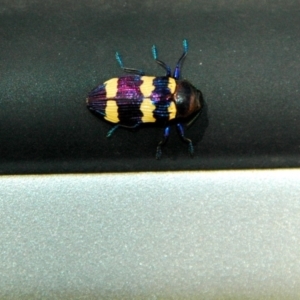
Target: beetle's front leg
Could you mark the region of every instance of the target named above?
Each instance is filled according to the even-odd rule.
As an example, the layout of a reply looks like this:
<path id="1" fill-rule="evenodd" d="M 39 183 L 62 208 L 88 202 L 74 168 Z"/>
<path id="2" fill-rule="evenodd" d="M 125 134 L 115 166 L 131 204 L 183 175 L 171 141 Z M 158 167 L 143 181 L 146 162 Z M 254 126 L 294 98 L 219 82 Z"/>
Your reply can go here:
<path id="1" fill-rule="evenodd" d="M 164 135 L 162 140 L 159 143 L 157 147 L 156 154 L 156 158 L 158 161 L 161 157 L 162 153 L 161 147 L 168 141 L 170 130 L 170 126 L 167 126 L 164 131 Z"/>
<path id="2" fill-rule="evenodd" d="M 178 123 L 177 125 L 176 123 L 178 133 L 182 140 L 186 143 L 188 143 L 188 150 L 190 155 L 193 156 L 194 152 L 194 149 L 192 141 L 184 136 L 184 130 L 182 124 Z"/>

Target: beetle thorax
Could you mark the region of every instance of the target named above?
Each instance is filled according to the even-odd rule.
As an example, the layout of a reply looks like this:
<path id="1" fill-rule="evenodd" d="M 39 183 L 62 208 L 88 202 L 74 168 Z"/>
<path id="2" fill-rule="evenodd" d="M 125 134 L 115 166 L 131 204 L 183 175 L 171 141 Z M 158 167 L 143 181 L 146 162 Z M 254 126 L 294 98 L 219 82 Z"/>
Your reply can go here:
<path id="1" fill-rule="evenodd" d="M 176 104 L 177 112 L 177 117 L 181 117 L 184 118 L 189 116 L 199 110 L 201 107 L 200 99 L 198 99 L 198 92 L 196 88 L 187 81 L 185 80 L 181 80 L 183 81 L 177 81 L 177 85 L 176 90 L 174 94 L 174 100 Z"/>

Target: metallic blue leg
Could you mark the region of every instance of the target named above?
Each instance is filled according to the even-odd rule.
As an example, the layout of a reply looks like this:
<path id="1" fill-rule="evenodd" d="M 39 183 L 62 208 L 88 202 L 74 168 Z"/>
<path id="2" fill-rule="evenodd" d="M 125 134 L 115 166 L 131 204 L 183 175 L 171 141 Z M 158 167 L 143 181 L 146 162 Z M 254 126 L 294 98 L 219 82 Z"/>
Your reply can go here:
<path id="1" fill-rule="evenodd" d="M 134 129 L 138 127 L 138 125 L 139 127 L 141 123 L 136 123 L 136 124 L 131 126 L 123 125 L 118 125 L 121 127 L 129 129 Z"/>
<path id="2" fill-rule="evenodd" d="M 180 73 L 181 69 L 180 71 L 181 64 L 186 56 L 188 51 L 188 43 L 186 39 L 184 40 L 183 41 L 183 45 L 184 51 L 180 58 L 179 59 L 176 65 L 176 67 L 174 71 L 173 76 L 175 79 L 179 79 L 180 77 Z"/>
<path id="3" fill-rule="evenodd" d="M 106 136 L 107 138 L 111 137 L 114 132 L 115 132 L 117 128 L 121 127 L 129 129 L 134 129 L 138 127 L 139 125 L 140 127 L 140 123 L 138 123 L 132 126 L 129 126 L 118 124 L 111 128 L 108 132 Z"/>
<path id="4" fill-rule="evenodd" d="M 185 137 L 184 134 L 184 130 L 182 124 L 178 123 L 179 124 L 176 124 L 179 136 L 180 136 L 182 140 L 186 143 L 188 143 L 188 150 L 190 155 L 193 156 L 194 152 L 194 148 L 191 140 Z"/>
<path id="5" fill-rule="evenodd" d="M 107 138 L 111 137 L 111 136 L 114 132 L 120 125 L 118 124 L 116 125 L 108 131 L 107 135 L 106 136 Z"/>
<path id="6" fill-rule="evenodd" d="M 142 76 L 145 75 L 145 72 L 141 70 L 136 70 L 138 69 L 124 67 L 123 62 L 119 53 L 117 51 L 116 53 L 116 59 L 119 65 L 123 70 L 124 72 L 138 75 Z"/>
<path id="7" fill-rule="evenodd" d="M 162 151 L 161 148 L 167 141 L 169 137 L 170 129 L 169 125 L 168 127 L 166 127 L 164 131 L 164 135 L 162 141 L 160 141 L 157 147 L 156 154 L 156 159 L 158 160 L 160 159 L 162 155 Z"/>
<path id="8" fill-rule="evenodd" d="M 157 50 L 156 46 L 154 44 L 152 47 L 152 53 L 153 57 L 157 64 L 161 66 L 166 72 L 166 76 L 171 76 L 171 71 L 170 67 L 160 60 L 158 59 Z"/>

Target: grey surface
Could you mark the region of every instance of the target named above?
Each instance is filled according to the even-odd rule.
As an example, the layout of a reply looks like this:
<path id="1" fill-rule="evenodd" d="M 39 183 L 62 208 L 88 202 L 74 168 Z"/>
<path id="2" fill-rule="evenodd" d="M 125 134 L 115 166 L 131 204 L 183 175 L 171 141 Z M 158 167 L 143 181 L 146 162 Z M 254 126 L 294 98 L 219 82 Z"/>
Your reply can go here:
<path id="1" fill-rule="evenodd" d="M 129 0 L 51 0 L 46 1 L 28 0 L 0 0 L 0 170 L 0 174 L 41 173 L 190 170 L 242 168 L 300 167 L 300 103 L 299 99 L 300 49 L 299 0 L 200 0 L 196 1 L 186 0 Z M 163 130 L 158 128 L 145 128 L 133 133 L 127 130 L 118 130 L 110 140 L 105 137 L 111 126 L 92 115 L 85 107 L 85 98 L 92 88 L 112 77 L 120 76 L 122 72 L 115 59 L 115 50 L 120 52 L 126 66 L 143 69 L 150 75 L 163 75 L 163 70 L 155 64 L 151 52 L 151 46 L 156 43 L 160 58 L 173 67 L 182 52 L 182 41 L 185 37 L 191 46 L 183 67 L 183 75 L 202 91 L 207 104 L 206 111 L 186 133 L 195 143 L 195 159 L 190 161 L 186 147 L 177 136 L 173 127 L 169 141 L 164 149 L 161 163 L 154 161 L 156 146 L 162 137 Z"/>
<path id="2" fill-rule="evenodd" d="M 90 175 L 17 176 L 1 177 L 0 184 L 0 299 L 97 299 L 101 298 L 126 299 L 138 298 L 151 299 L 299 299 L 300 295 L 300 201 L 300 170 L 254 171 L 146 173 Z"/>

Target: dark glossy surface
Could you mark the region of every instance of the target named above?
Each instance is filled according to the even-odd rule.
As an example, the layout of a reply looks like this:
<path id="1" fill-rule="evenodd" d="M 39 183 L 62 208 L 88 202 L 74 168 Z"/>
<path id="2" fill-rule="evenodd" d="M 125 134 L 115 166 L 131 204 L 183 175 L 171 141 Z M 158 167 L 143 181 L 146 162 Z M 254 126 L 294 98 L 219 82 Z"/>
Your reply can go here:
<path id="1" fill-rule="evenodd" d="M 0 89 L 0 173 L 100 172 L 105 171 L 173 170 L 193 169 L 293 167 L 300 165 L 299 78 L 300 65 L 299 44 L 300 21 L 298 1 L 228 1 L 185 1 L 89 1 L 59 1 L 39 2 L 33 1 L 3 2 L 0 9 L 0 68 L 1 72 Z M 126 66 L 141 68 L 151 75 L 163 75 L 162 69 L 153 62 L 150 46 L 155 43 L 159 50 L 159 58 L 168 63 L 176 61 L 180 52 L 178 46 L 184 37 L 189 40 L 189 52 L 183 67 L 183 75 L 202 91 L 207 105 L 201 117 L 186 134 L 195 143 L 195 158 L 190 160 L 186 149 L 177 136 L 174 127 L 161 161 L 155 161 L 155 148 L 164 131 L 157 128 L 146 128 L 133 133 L 126 130 L 118 130 L 111 139 L 106 139 L 105 135 L 111 126 L 92 117 L 85 106 L 85 99 L 89 91 L 98 84 L 121 73 L 114 56 L 116 50 L 121 52 Z"/>

